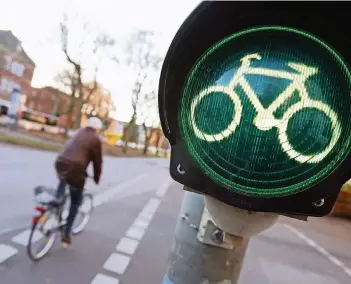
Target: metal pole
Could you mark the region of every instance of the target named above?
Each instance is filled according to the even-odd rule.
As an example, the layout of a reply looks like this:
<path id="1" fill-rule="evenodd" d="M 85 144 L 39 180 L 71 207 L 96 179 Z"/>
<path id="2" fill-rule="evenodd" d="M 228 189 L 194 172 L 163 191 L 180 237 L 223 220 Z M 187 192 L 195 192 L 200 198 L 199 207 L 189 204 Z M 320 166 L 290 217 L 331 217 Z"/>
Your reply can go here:
<path id="1" fill-rule="evenodd" d="M 213 284 L 217 283 L 226 284 L 237 284 L 248 243 L 248 239 L 244 239 L 239 246 L 234 246 L 234 249 L 230 250 L 202 243 L 197 238 L 198 229 L 204 209 L 204 196 L 195 193 L 186 191 L 182 203 L 179 217 L 177 223 L 172 249 L 169 256 L 167 271 L 161 284 Z"/>

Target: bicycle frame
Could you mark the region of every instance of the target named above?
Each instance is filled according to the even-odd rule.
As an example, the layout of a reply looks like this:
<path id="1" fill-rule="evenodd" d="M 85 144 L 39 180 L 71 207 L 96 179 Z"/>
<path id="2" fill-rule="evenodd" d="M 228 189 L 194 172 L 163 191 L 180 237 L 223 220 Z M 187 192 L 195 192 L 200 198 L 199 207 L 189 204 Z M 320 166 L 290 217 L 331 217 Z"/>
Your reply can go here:
<path id="1" fill-rule="evenodd" d="M 292 96 L 294 91 L 298 89 L 301 99 L 305 102 L 309 100 L 313 106 L 314 101 L 310 100 L 308 93 L 304 85 L 305 81 L 311 76 L 317 73 L 318 69 L 301 64 L 288 63 L 288 66 L 302 73 L 296 74 L 284 71 L 262 68 L 254 68 L 250 67 L 251 60 L 254 59 L 261 60 L 261 55 L 257 54 L 251 54 L 246 56 L 241 59 L 242 63 L 241 67 L 237 71 L 229 84 L 229 89 L 234 89 L 237 85 L 241 86 L 258 114 L 255 119 L 255 124 L 257 128 L 264 131 L 269 130 L 274 127 L 278 127 L 281 122 L 281 120 L 274 118 L 273 113 L 288 99 Z M 251 74 L 290 80 L 292 81 L 286 88 L 270 105 L 266 110 L 257 97 L 257 96 L 244 76 L 246 74 Z"/>
<path id="2" fill-rule="evenodd" d="M 262 57 L 257 53 L 247 55 L 241 59 L 242 64 L 235 73 L 230 83 L 226 86 L 211 86 L 199 93 L 194 99 L 191 104 L 191 115 L 192 125 L 196 136 L 201 139 L 209 142 L 220 141 L 235 132 L 236 128 L 240 123 L 242 111 L 242 104 L 240 98 L 234 90 L 237 85 L 241 86 L 257 113 L 254 119 L 254 125 L 259 129 L 263 131 L 271 130 L 275 126 L 278 130 L 278 139 L 284 152 L 291 158 L 301 163 L 317 163 L 324 159 L 334 146 L 339 138 L 341 133 L 341 127 L 336 113 L 326 104 L 320 101 L 310 99 L 305 83 L 308 78 L 318 73 L 318 69 L 302 64 L 289 62 L 287 65 L 299 73 L 291 73 L 286 71 L 254 67 L 250 67 L 252 59 L 261 60 Z M 290 143 L 287 134 L 287 130 L 289 119 L 297 112 L 306 108 L 313 108 L 322 112 L 330 119 L 333 131 L 329 145 L 322 151 L 314 155 L 305 155 L 293 149 L 293 147 Z M 203 133 L 197 126 L 195 122 L 195 109 L 199 102 L 207 95 L 214 92 L 221 92 L 229 96 L 235 107 L 235 113 L 232 121 L 227 128 L 219 133 L 211 134 Z M 292 81 L 267 108 L 264 108 L 254 91 L 244 76 L 246 74 L 252 74 L 291 80 Z M 274 117 L 274 112 L 292 96 L 295 90 L 298 91 L 301 101 L 288 108 L 284 113 L 282 118 L 278 119 Z"/>

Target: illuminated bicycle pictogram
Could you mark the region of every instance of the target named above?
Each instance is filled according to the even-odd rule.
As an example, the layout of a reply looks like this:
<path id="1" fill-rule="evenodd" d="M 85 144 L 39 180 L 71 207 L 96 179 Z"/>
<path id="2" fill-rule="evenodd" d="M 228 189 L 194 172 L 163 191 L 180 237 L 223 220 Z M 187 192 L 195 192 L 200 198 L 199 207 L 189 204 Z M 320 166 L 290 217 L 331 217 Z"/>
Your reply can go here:
<path id="1" fill-rule="evenodd" d="M 263 131 L 271 130 L 274 127 L 278 129 L 278 139 L 283 151 L 291 158 L 301 163 L 317 163 L 323 160 L 332 149 L 339 139 L 341 132 L 341 127 L 336 113 L 326 104 L 321 101 L 310 99 L 305 83 L 308 78 L 318 73 L 318 69 L 304 64 L 289 62 L 287 65 L 299 73 L 291 73 L 287 71 L 263 68 L 250 67 L 251 60 L 261 60 L 262 57 L 257 53 L 250 54 L 241 58 L 242 65 L 238 68 L 229 84 L 225 86 L 211 86 L 200 92 L 194 99 L 191 104 L 191 119 L 193 128 L 196 136 L 201 139 L 210 142 L 220 141 L 225 138 L 234 133 L 241 120 L 242 112 L 242 104 L 240 98 L 234 89 L 238 84 L 242 88 L 258 114 L 254 119 L 254 125 L 259 129 Z M 314 155 L 306 155 L 295 150 L 289 141 L 287 130 L 289 119 L 298 112 L 308 108 L 316 109 L 324 113 L 331 121 L 332 133 L 330 141 L 324 150 Z M 226 129 L 218 133 L 212 134 L 205 133 L 198 128 L 195 122 L 195 109 L 204 97 L 215 92 L 219 92 L 229 96 L 234 105 L 234 111 L 235 113 L 231 122 Z M 246 74 L 252 74 L 291 80 L 291 82 L 267 108 L 264 108 L 254 91 L 244 76 Z M 301 100 L 287 109 L 280 120 L 274 117 L 274 112 L 292 96 L 296 90 Z"/>

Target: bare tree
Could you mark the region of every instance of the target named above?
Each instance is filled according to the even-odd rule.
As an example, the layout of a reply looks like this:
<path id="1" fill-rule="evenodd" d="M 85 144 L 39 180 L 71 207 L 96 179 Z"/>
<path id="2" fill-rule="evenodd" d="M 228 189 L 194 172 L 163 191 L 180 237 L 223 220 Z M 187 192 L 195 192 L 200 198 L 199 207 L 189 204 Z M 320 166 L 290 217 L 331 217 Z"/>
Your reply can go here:
<path id="1" fill-rule="evenodd" d="M 138 111 L 142 102 L 146 101 L 145 99 L 145 95 L 149 95 L 143 91 L 145 83 L 152 72 L 158 71 L 163 58 L 155 53 L 155 47 L 154 34 L 152 31 L 138 30 L 136 33 L 132 34 L 127 43 L 126 53 L 127 55 L 126 61 L 128 66 L 134 70 L 136 74 L 136 77 L 134 83 L 134 87 L 132 91 L 132 115 L 130 121 L 125 125 L 122 139 L 125 143 L 123 148 L 123 152 L 127 152 L 128 144 L 130 137 L 130 129 L 136 127 L 136 123 L 138 116 Z M 147 130 L 146 125 L 143 124 L 145 135 Z M 148 143 L 146 135 L 145 136 L 145 145 Z M 147 145 L 145 147 L 147 152 Z"/>
<path id="2" fill-rule="evenodd" d="M 55 80 L 60 86 L 64 91 L 68 91 L 69 98 L 68 103 L 68 105 L 65 112 L 60 115 L 66 115 L 67 119 L 67 121 L 65 125 L 65 137 L 69 136 L 68 135 L 68 130 L 73 127 L 73 111 L 76 103 L 77 97 L 76 99 L 76 94 L 78 90 L 78 85 L 77 74 L 67 69 L 64 69 L 64 70 L 57 74 L 55 78 Z"/>
<path id="3" fill-rule="evenodd" d="M 156 145 L 156 151 L 155 155 L 158 156 L 159 156 L 160 145 L 162 134 L 160 126 L 159 126 L 155 129 L 157 129 L 156 136 L 155 147 Z"/>
<path id="4" fill-rule="evenodd" d="M 154 132 L 157 136 L 158 118 L 156 114 L 155 116 L 155 111 L 157 114 L 157 94 L 155 90 L 153 90 L 150 92 L 145 94 L 143 97 L 142 101 L 140 101 L 139 111 L 139 115 L 142 120 L 142 126 L 144 133 L 144 146 L 143 153 L 146 155 L 148 151 L 150 140 L 154 134 Z M 156 117 L 157 121 L 154 121 Z"/>
<path id="5" fill-rule="evenodd" d="M 132 109 L 133 111 L 132 116 L 129 122 L 125 125 L 123 133 L 123 137 L 122 139 L 125 143 L 123 149 L 124 152 L 127 152 L 128 144 L 128 143 L 130 139 L 133 135 L 132 131 L 135 129 L 136 125 L 137 116 L 137 112 L 140 100 L 141 93 L 143 84 L 146 78 L 146 74 L 142 74 L 141 70 L 137 76 L 134 85 L 134 87 L 132 91 Z"/>
<path id="6" fill-rule="evenodd" d="M 95 93 L 98 88 L 97 77 L 100 62 L 99 53 L 102 49 L 108 46 L 112 46 L 116 43 L 114 40 L 105 34 L 99 33 L 89 40 L 89 27 L 88 23 L 84 23 L 83 26 L 82 38 L 79 45 L 78 58 L 75 58 L 69 51 L 69 43 L 70 31 L 67 23 L 67 19 L 65 19 L 60 23 L 61 37 L 61 47 L 67 61 L 70 65 L 71 68 L 66 70 L 61 77 L 61 82 L 67 82 L 66 86 L 70 88 L 71 97 L 68 110 L 68 116 L 72 120 L 72 112 L 76 107 L 75 128 L 79 128 L 80 126 L 82 115 L 82 109 L 83 105 L 89 102 L 91 96 Z M 86 70 L 83 66 L 82 60 L 83 54 L 89 52 L 89 59 L 94 60 L 93 75 L 93 84 L 83 84 L 83 74 Z M 85 50 L 85 48 L 90 48 L 90 50 Z M 118 61 L 115 57 L 113 60 Z"/>

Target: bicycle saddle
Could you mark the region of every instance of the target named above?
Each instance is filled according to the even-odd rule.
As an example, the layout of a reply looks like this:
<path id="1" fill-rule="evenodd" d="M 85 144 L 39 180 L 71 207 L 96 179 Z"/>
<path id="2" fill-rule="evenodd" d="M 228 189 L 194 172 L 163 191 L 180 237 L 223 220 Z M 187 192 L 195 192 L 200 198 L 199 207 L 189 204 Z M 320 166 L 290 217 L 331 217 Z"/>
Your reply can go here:
<path id="1" fill-rule="evenodd" d="M 304 64 L 296 63 L 291 63 L 293 62 L 289 63 L 288 62 L 288 66 L 293 69 L 300 73 L 304 74 L 307 78 L 308 77 L 317 73 L 318 72 L 318 68 L 310 67 Z"/>

